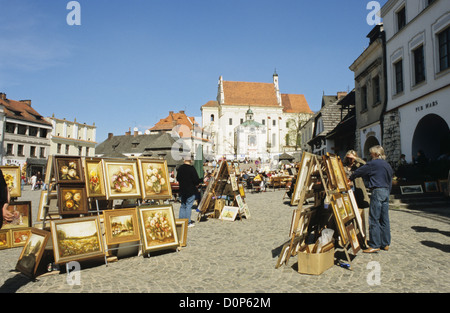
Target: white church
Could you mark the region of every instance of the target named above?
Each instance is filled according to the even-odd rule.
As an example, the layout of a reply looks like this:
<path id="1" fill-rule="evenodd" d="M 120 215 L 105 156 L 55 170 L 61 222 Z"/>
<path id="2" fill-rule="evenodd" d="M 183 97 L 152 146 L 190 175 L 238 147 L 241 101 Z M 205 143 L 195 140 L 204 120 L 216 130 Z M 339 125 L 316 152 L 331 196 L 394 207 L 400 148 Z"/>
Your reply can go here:
<path id="1" fill-rule="evenodd" d="M 219 79 L 218 86 L 217 99 L 206 103 L 201 107 L 202 115 L 202 123 L 204 130 L 210 134 L 213 144 L 210 156 L 218 159 L 224 157 L 228 159 L 271 159 L 285 152 L 287 153 L 300 152 L 301 139 L 299 133 L 299 128 L 311 118 L 313 114 L 303 94 L 281 94 L 279 87 L 278 75 L 274 73 L 272 83 L 224 81 L 222 75 Z"/>

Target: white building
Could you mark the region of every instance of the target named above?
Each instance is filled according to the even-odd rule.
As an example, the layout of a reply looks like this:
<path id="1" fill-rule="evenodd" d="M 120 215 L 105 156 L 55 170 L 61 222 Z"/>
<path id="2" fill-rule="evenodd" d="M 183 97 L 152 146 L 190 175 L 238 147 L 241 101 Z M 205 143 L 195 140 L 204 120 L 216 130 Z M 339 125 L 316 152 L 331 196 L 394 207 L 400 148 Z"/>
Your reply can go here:
<path id="1" fill-rule="evenodd" d="M 85 123 L 78 123 L 76 120 L 72 121 L 56 118 L 53 116 L 45 118 L 52 126 L 49 155 L 74 155 L 78 156 L 91 157 L 95 156 L 96 136 L 96 129 L 95 122 L 92 126 Z"/>
<path id="2" fill-rule="evenodd" d="M 279 87 L 278 74 L 273 74 L 273 83 L 238 82 L 234 81 L 224 81 L 221 75 L 219 79 L 217 97 L 216 101 L 210 101 L 202 106 L 202 124 L 205 130 L 210 133 L 213 144 L 212 151 L 216 158 L 239 158 L 250 157 L 250 155 L 236 153 L 244 150 L 236 145 L 242 141 L 237 141 L 235 135 L 238 126 L 245 122 L 247 111 L 251 110 L 253 114 L 253 121 L 262 125 L 265 129 L 265 137 L 258 152 L 252 154 L 252 158 L 258 158 L 269 159 L 277 156 L 284 152 L 290 152 L 300 149 L 299 127 L 308 120 L 313 114 L 304 96 L 299 94 L 282 94 Z"/>
<path id="3" fill-rule="evenodd" d="M 412 157 L 416 155 L 418 150 L 424 150 L 428 158 L 435 159 L 440 155 L 450 150 L 449 136 L 450 114 L 450 6 L 448 0 L 389 0 L 383 7 L 381 11 L 386 36 L 387 90 L 387 108 L 384 120 L 384 129 L 383 143 L 391 161 L 397 161 L 401 153 L 406 155 L 407 161 L 411 161 Z"/>

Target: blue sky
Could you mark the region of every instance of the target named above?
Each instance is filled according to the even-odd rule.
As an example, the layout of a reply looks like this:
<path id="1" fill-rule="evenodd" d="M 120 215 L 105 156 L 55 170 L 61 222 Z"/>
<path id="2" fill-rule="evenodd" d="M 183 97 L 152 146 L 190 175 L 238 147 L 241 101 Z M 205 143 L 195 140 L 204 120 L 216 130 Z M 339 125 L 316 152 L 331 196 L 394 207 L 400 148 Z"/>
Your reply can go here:
<path id="1" fill-rule="evenodd" d="M 78 0 L 81 7 L 81 25 L 69 26 L 65 18 L 72 11 L 65 8 L 70 0 L 0 0 L 1 21 L 0 26 L 0 92 L 6 93 L 9 99 L 20 100 L 31 99 L 33 107 L 42 115 L 68 119 L 97 126 L 97 142 L 103 142 L 109 132 L 122 136 L 131 127 L 144 131 L 173 111 L 185 110 L 190 116 L 201 117 L 200 106 L 216 98 L 218 77 L 222 75 L 225 81 L 271 82 L 275 67 L 278 73 L 281 93 L 304 94 L 312 110 L 319 111 L 322 93 L 332 94 L 354 88 L 354 76 L 349 67 L 368 45 L 367 35 L 372 28 L 366 21 L 368 0 L 277 0 Z M 379 1 L 381 7 L 388 1 Z"/>

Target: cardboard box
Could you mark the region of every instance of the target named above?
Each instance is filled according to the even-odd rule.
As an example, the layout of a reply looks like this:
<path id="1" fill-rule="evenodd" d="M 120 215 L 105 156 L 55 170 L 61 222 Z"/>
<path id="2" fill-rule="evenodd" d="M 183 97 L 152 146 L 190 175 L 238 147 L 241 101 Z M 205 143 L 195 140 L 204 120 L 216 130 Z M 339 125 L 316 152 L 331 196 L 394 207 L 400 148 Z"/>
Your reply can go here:
<path id="1" fill-rule="evenodd" d="M 305 251 L 298 253 L 298 272 L 302 274 L 319 275 L 334 265 L 334 257 L 335 249 L 333 248 L 328 251 L 323 253 L 309 253 Z M 310 251 L 312 251 L 314 244 L 309 246 Z"/>

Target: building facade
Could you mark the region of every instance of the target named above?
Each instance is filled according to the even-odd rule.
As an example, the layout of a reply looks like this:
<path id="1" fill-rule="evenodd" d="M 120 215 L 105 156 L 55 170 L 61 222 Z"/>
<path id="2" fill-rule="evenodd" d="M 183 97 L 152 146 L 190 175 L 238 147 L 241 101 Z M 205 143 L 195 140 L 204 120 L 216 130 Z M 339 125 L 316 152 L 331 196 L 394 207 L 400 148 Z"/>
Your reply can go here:
<path id="1" fill-rule="evenodd" d="M 3 110 L 2 127 L 2 165 L 14 165 L 19 166 L 23 169 L 26 165 L 26 175 L 29 177 L 39 172 L 43 175 L 45 172 L 47 160 L 50 150 L 50 134 L 53 126 L 31 106 L 31 100 L 21 100 L 19 101 L 8 99 L 5 93 L 0 93 L 0 106 Z"/>
<path id="2" fill-rule="evenodd" d="M 253 121 L 262 125 L 265 130 L 265 138 L 262 144 L 262 150 L 251 157 L 266 159 L 271 159 L 285 152 L 300 150 L 300 138 L 299 134 L 300 126 L 307 121 L 313 114 L 304 96 L 300 94 L 282 94 L 280 91 L 278 74 L 274 73 L 273 78 L 273 83 L 224 81 L 222 75 L 219 79 L 217 97 L 216 101 L 210 101 L 201 107 L 202 115 L 202 125 L 211 135 L 213 155 L 217 158 L 227 157 L 231 159 L 235 158 L 242 159 L 249 156 L 245 154 L 236 154 L 239 147 L 235 146 L 241 141 L 235 141 L 237 127 L 246 122 L 246 115 L 249 109 L 253 112 Z"/>
<path id="3" fill-rule="evenodd" d="M 50 137 L 50 144 L 49 155 L 70 155 L 87 157 L 91 157 L 95 156 L 96 136 L 96 128 L 95 123 L 92 125 L 83 124 L 79 123 L 75 120 L 71 121 L 64 119 L 55 118 L 54 116 L 45 118 L 52 126 L 52 131 Z"/>
<path id="4" fill-rule="evenodd" d="M 450 123 L 450 9 L 448 1 L 444 0 L 389 0 L 381 10 L 386 38 L 387 88 L 387 106 L 384 118 L 383 131 L 384 135 L 383 144 L 388 152 L 387 158 L 393 162 L 397 161 L 401 154 L 406 154 L 406 160 L 410 162 L 419 150 L 423 150 L 428 158 L 433 160 L 450 151 L 449 127 Z"/>
<path id="5" fill-rule="evenodd" d="M 360 157 L 368 159 L 370 156 L 369 149 L 373 146 L 381 144 L 382 140 L 382 124 L 386 107 L 386 86 L 387 84 L 385 70 L 385 35 L 383 25 L 381 24 L 375 26 L 373 30 L 366 36 L 370 41 L 369 45 L 364 51 L 353 63 L 349 69 L 354 72 L 355 78 L 355 115 L 356 119 L 355 144 L 355 149 Z"/>

